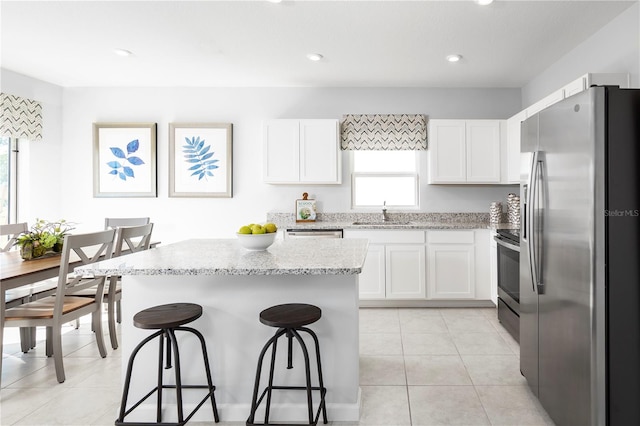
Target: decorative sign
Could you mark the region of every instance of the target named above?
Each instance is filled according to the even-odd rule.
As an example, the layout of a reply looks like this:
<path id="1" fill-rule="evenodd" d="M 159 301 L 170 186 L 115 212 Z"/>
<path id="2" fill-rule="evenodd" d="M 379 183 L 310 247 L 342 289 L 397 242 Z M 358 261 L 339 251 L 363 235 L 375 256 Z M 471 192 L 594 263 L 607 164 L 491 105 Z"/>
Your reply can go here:
<path id="1" fill-rule="evenodd" d="M 296 200 L 296 222 L 316 222 L 316 204 L 314 199 L 308 199 L 308 193 L 305 192 L 302 199 Z"/>

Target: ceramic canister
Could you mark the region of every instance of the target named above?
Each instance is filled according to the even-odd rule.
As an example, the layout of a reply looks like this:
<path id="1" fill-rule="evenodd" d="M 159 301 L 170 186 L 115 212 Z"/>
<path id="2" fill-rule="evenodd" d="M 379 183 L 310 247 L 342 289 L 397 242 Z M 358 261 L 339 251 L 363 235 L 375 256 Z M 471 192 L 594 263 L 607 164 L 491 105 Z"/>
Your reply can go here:
<path id="1" fill-rule="evenodd" d="M 500 223 L 502 215 L 502 203 L 500 202 L 492 202 L 490 206 L 489 213 L 489 219 L 490 223 Z"/>
<path id="2" fill-rule="evenodd" d="M 509 194 L 507 204 L 507 221 L 512 224 L 516 225 L 520 225 L 520 197 L 513 194 Z"/>

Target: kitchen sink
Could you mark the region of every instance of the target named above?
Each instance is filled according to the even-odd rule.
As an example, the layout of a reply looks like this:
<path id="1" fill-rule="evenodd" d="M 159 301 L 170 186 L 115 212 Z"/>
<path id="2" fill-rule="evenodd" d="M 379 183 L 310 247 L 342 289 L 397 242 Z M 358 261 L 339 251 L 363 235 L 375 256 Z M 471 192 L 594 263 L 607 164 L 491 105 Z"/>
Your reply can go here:
<path id="1" fill-rule="evenodd" d="M 409 225 L 413 223 L 409 221 L 385 221 L 387 222 L 379 221 L 357 221 L 352 223 L 352 225 L 359 226 L 357 225 L 366 226 L 384 226 L 405 225 Z"/>

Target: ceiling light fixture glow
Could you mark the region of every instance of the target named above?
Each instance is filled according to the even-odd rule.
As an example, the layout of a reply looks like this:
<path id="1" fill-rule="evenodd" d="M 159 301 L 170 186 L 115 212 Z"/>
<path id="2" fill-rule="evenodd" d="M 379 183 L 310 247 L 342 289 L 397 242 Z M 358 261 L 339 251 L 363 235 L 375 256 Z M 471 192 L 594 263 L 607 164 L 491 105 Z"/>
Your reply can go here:
<path id="1" fill-rule="evenodd" d="M 281 0 L 267 0 L 268 2 L 275 3 L 280 3 L 283 1 Z"/>
<path id="2" fill-rule="evenodd" d="M 306 55 L 309 60 L 314 61 L 316 62 L 321 60 L 322 58 L 323 60 L 323 55 L 318 53 L 311 53 Z"/>
<path id="3" fill-rule="evenodd" d="M 130 51 L 125 49 L 115 48 L 114 47 L 113 51 L 116 55 L 124 57 L 132 56 L 134 54 Z"/>
<path id="4" fill-rule="evenodd" d="M 478 4 L 483 6 L 491 4 L 494 1 L 492 0 L 475 0 L 477 4 Z"/>
<path id="5" fill-rule="evenodd" d="M 446 60 L 453 63 L 453 62 L 457 62 L 461 60 L 462 58 L 462 56 L 458 54 L 451 54 L 453 55 L 448 55 L 446 58 Z"/>

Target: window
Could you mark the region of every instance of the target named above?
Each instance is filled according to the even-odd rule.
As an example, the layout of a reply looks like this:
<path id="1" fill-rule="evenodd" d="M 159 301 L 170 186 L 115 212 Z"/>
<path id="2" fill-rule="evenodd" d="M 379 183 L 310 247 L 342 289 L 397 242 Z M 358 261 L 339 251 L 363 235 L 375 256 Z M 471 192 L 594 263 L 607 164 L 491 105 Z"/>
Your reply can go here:
<path id="1" fill-rule="evenodd" d="M 416 151 L 352 151 L 353 158 L 352 189 L 352 208 L 381 206 L 385 201 L 387 206 L 400 207 L 418 207 L 418 157 Z"/>
<path id="2" fill-rule="evenodd" d="M 17 149 L 11 147 L 16 141 L 8 137 L 0 137 L 0 224 L 16 223 L 17 217 L 17 183 L 16 185 L 17 177 Z"/>

